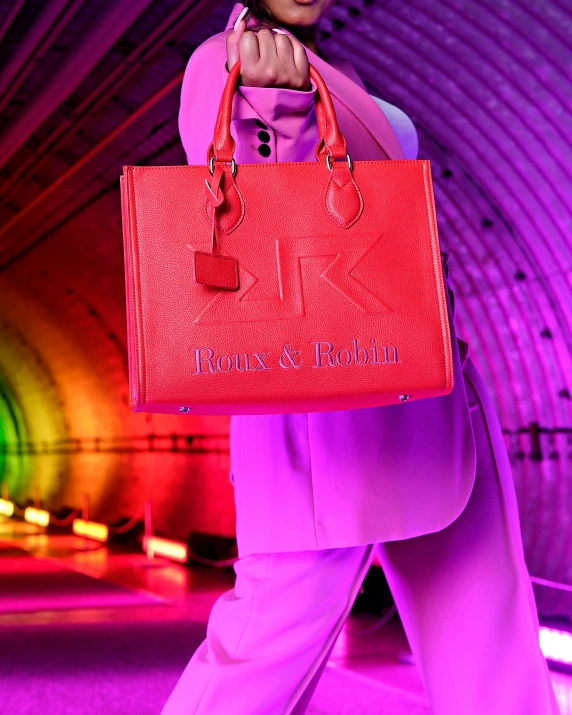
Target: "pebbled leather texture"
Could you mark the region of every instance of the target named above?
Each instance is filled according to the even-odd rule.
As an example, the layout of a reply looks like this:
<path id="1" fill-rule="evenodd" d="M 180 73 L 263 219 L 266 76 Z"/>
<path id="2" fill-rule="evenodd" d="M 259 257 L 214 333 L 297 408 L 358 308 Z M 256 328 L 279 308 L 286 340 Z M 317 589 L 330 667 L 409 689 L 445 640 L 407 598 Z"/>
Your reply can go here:
<path id="1" fill-rule="evenodd" d="M 429 161 L 421 160 L 354 162 L 353 176 L 364 197 L 362 216 L 349 229 L 336 225 L 323 209 L 325 165 L 309 162 L 239 165 L 235 179 L 245 198 L 247 210 L 239 227 L 231 234 L 217 236 L 218 252 L 237 259 L 240 287 L 236 292 L 202 285 L 193 280 L 194 252 L 211 249 L 211 228 L 203 218 L 196 220 L 204 207 L 204 180 L 210 176 L 207 166 L 124 167 L 123 190 L 130 381 L 133 411 L 177 413 L 182 405 L 195 414 L 259 414 L 351 409 L 400 403 L 399 394 L 411 394 L 410 400 L 449 394 L 453 387 L 453 368 L 444 278 L 434 213 Z M 372 339 L 376 341 L 380 363 L 382 346 L 396 346 L 399 361 L 373 365 Z M 331 360 L 316 361 L 316 343 L 332 347 Z"/>
<path id="2" fill-rule="evenodd" d="M 121 185 L 128 333 L 130 404 L 133 411 L 202 414 L 260 414 L 346 410 L 402 403 L 399 395 L 408 395 L 410 401 L 450 394 L 454 385 L 452 347 L 442 260 L 437 229 L 429 160 L 355 161 L 351 172 L 345 157 L 345 141 L 338 129 L 331 99 L 317 71 L 310 69 L 320 91 L 320 114 L 327 122 L 316 150 L 317 162 L 280 162 L 237 165 L 234 178 L 230 166 L 234 144 L 224 130 L 236 76 L 229 75 L 207 159 L 217 150 L 213 177 L 207 165 L 124 167 Z M 332 171 L 328 171 L 321 149 L 323 144 L 332 154 Z"/>
<path id="3" fill-rule="evenodd" d="M 354 179 L 346 161 L 342 162 L 333 162 L 327 187 L 325 192 L 324 201 L 327 212 L 338 225 L 344 228 L 348 228 L 358 220 L 363 210 L 363 197 Z"/>

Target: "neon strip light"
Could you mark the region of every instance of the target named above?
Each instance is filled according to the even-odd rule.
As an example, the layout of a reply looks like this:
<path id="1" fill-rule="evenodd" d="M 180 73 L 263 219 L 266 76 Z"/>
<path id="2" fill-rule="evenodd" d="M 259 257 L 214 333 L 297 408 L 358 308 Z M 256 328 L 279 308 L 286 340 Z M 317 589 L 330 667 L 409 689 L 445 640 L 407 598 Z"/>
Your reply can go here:
<path id="1" fill-rule="evenodd" d="M 162 556 L 174 561 L 185 563 L 188 557 L 188 550 L 186 544 L 165 539 L 153 536 L 143 538 L 143 550 L 147 553 L 148 557 L 152 558 L 156 555 Z"/>
<path id="2" fill-rule="evenodd" d="M 546 658 L 552 661 L 569 665 L 572 665 L 572 633 L 542 626 L 541 625 L 539 638 L 541 650 Z"/>
<path id="3" fill-rule="evenodd" d="M 7 517 L 13 516 L 14 512 L 14 504 L 11 502 L 0 498 L 0 515 Z"/>
<path id="4" fill-rule="evenodd" d="M 44 527 L 49 525 L 50 517 L 49 512 L 39 509 L 32 507 L 27 507 L 24 513 L 24 517 L 27 522 L 35 525 Z"/>
<path id="5" fill-rule="evenodd" d="M 95 522 L 88 521 L 80 519 L 75 519 L 72 525 L 72 529 L 75 535 L 89 538 L 97 541 L 104 542 L 108 540 L 109 530 L 107 525 Z"/>

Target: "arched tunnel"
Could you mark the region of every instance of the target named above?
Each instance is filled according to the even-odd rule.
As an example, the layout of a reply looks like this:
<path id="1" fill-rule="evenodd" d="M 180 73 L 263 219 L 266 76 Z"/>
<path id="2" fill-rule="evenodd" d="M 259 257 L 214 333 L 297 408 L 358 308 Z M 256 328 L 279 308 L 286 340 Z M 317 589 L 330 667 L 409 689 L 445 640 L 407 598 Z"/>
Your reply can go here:
<path id="1" fill-rule="evenodd" d="M 234 538 L 235 515 L 229 471 L 228 417 L 132 413 L 129 404 L 124 265 L 119 179 L 123 165 L 179 165 L 187 163 L 177 125 L 182 76 L 190 55 L 204 40 L 223 29 L 234 3 L 223 0 L 4 0 L 0 5 L 0 474 L 3 496 L 22 506 L 36 502 L 55 514 L 65 507 L 79 509 L 88 494 L 91 518 L 110 524 L 142 517 L 146 502 L 152 504 L 155 531 L 170 539 L 185 540 L 193 531 Z M 418 132 L 420 159 L 430 159 L 441 247 L 450 254 L 449 271 L 456 302 L 456 327 L 490 390 L 500 420 L 516 487 L 526 559 L 541 615 L 572 617 L 571 593 L 540 582 L 572 585 L 572 258 L 571 223 L 572 5 L 564 0 L 338 0 L 318 32 L 318 45 L 350 61 L 370 92 L 407 112 Z"/>

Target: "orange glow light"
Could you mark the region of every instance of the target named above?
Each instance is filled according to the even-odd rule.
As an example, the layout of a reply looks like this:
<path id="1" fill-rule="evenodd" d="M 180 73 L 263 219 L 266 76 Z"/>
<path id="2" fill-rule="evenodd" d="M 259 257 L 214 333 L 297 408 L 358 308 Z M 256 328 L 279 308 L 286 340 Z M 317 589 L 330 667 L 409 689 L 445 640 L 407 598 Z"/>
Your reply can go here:
<path id="1" fill-rule="evenodd" d="M 73 522 L 72 527 L 74 534 L 102 542 L 108 541 L 109 530 L 107 525 L 80 519 L 75 519 Z"/>
<path id="2" fill-rule="evenodd" d="M 153 536 L 146 536 L 143 540 L 143 548 L 149 558 L 152 558 L 157 555 L 162 556 L 171 560 L 183 563 L 187 562 L 188 554 L 188 550 L 186 544 L 165 539 Z"/>
<path id="3" fill-rule="evenodd" d="M 44 527 L 48 526 L 50 519 L 49 512 L 33 507 L 27 507 L 24 513 L 24 517 L 27 522 L 35 525 Z"/>
<path id="4" fill-rule="evenodd" d="M 14 512 L 14 504 L 11 502 L 0 498 L 0 515 L 7 517 L 13 516 Z"/>

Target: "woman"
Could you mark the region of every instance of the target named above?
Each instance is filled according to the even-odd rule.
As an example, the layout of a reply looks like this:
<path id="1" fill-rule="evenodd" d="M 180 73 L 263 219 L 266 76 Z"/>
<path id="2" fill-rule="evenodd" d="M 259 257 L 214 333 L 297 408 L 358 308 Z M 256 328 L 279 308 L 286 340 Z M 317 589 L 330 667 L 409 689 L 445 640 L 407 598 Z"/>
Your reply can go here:
<path id="1" fill-rule="evenodd" d="M 558 710 L 546 663 L 538 644 L 538 617 L 522 548 L 518 511 L 508 457 L 492 400 L 468 353 L 468 344 L 456 338 L 454 327 L 454 294 L 447 284 L 456 380 L 454 390 L 447 396 L 380 408 L 303 414 L 231 416 L 231 478 L 235 489 L 238 553 L 235 588 L 218 598 L 210 615 L 205 641 L 198 647 L 163 710 L 163 715 L 281 715 L 304 712 L 377 548 L 435 715 L 556 715 Z M 352 160 L 416 158 L 416 138 L 411 123 L 400 110 L 370 96 L 350 62 L 324 56 L 316 47 L 316 29 L 321 18 L 332 8 L 333 0 L 252 0 L 246 19 L 242 3 L 234 5 L 225 31 L 206 39 L 190 58 L 182 86 L 179 128 L 189 164 L 205 164 L 222 90 L 231 67 L 241 58 L 240 82 L 233 99 L 232 125 L 236 162 L 315 161 L 314 150 L 318 139 L 314 103 L 315 82 L 310 78 L 308 64 L 313 64 L 327 83 Z"/>

